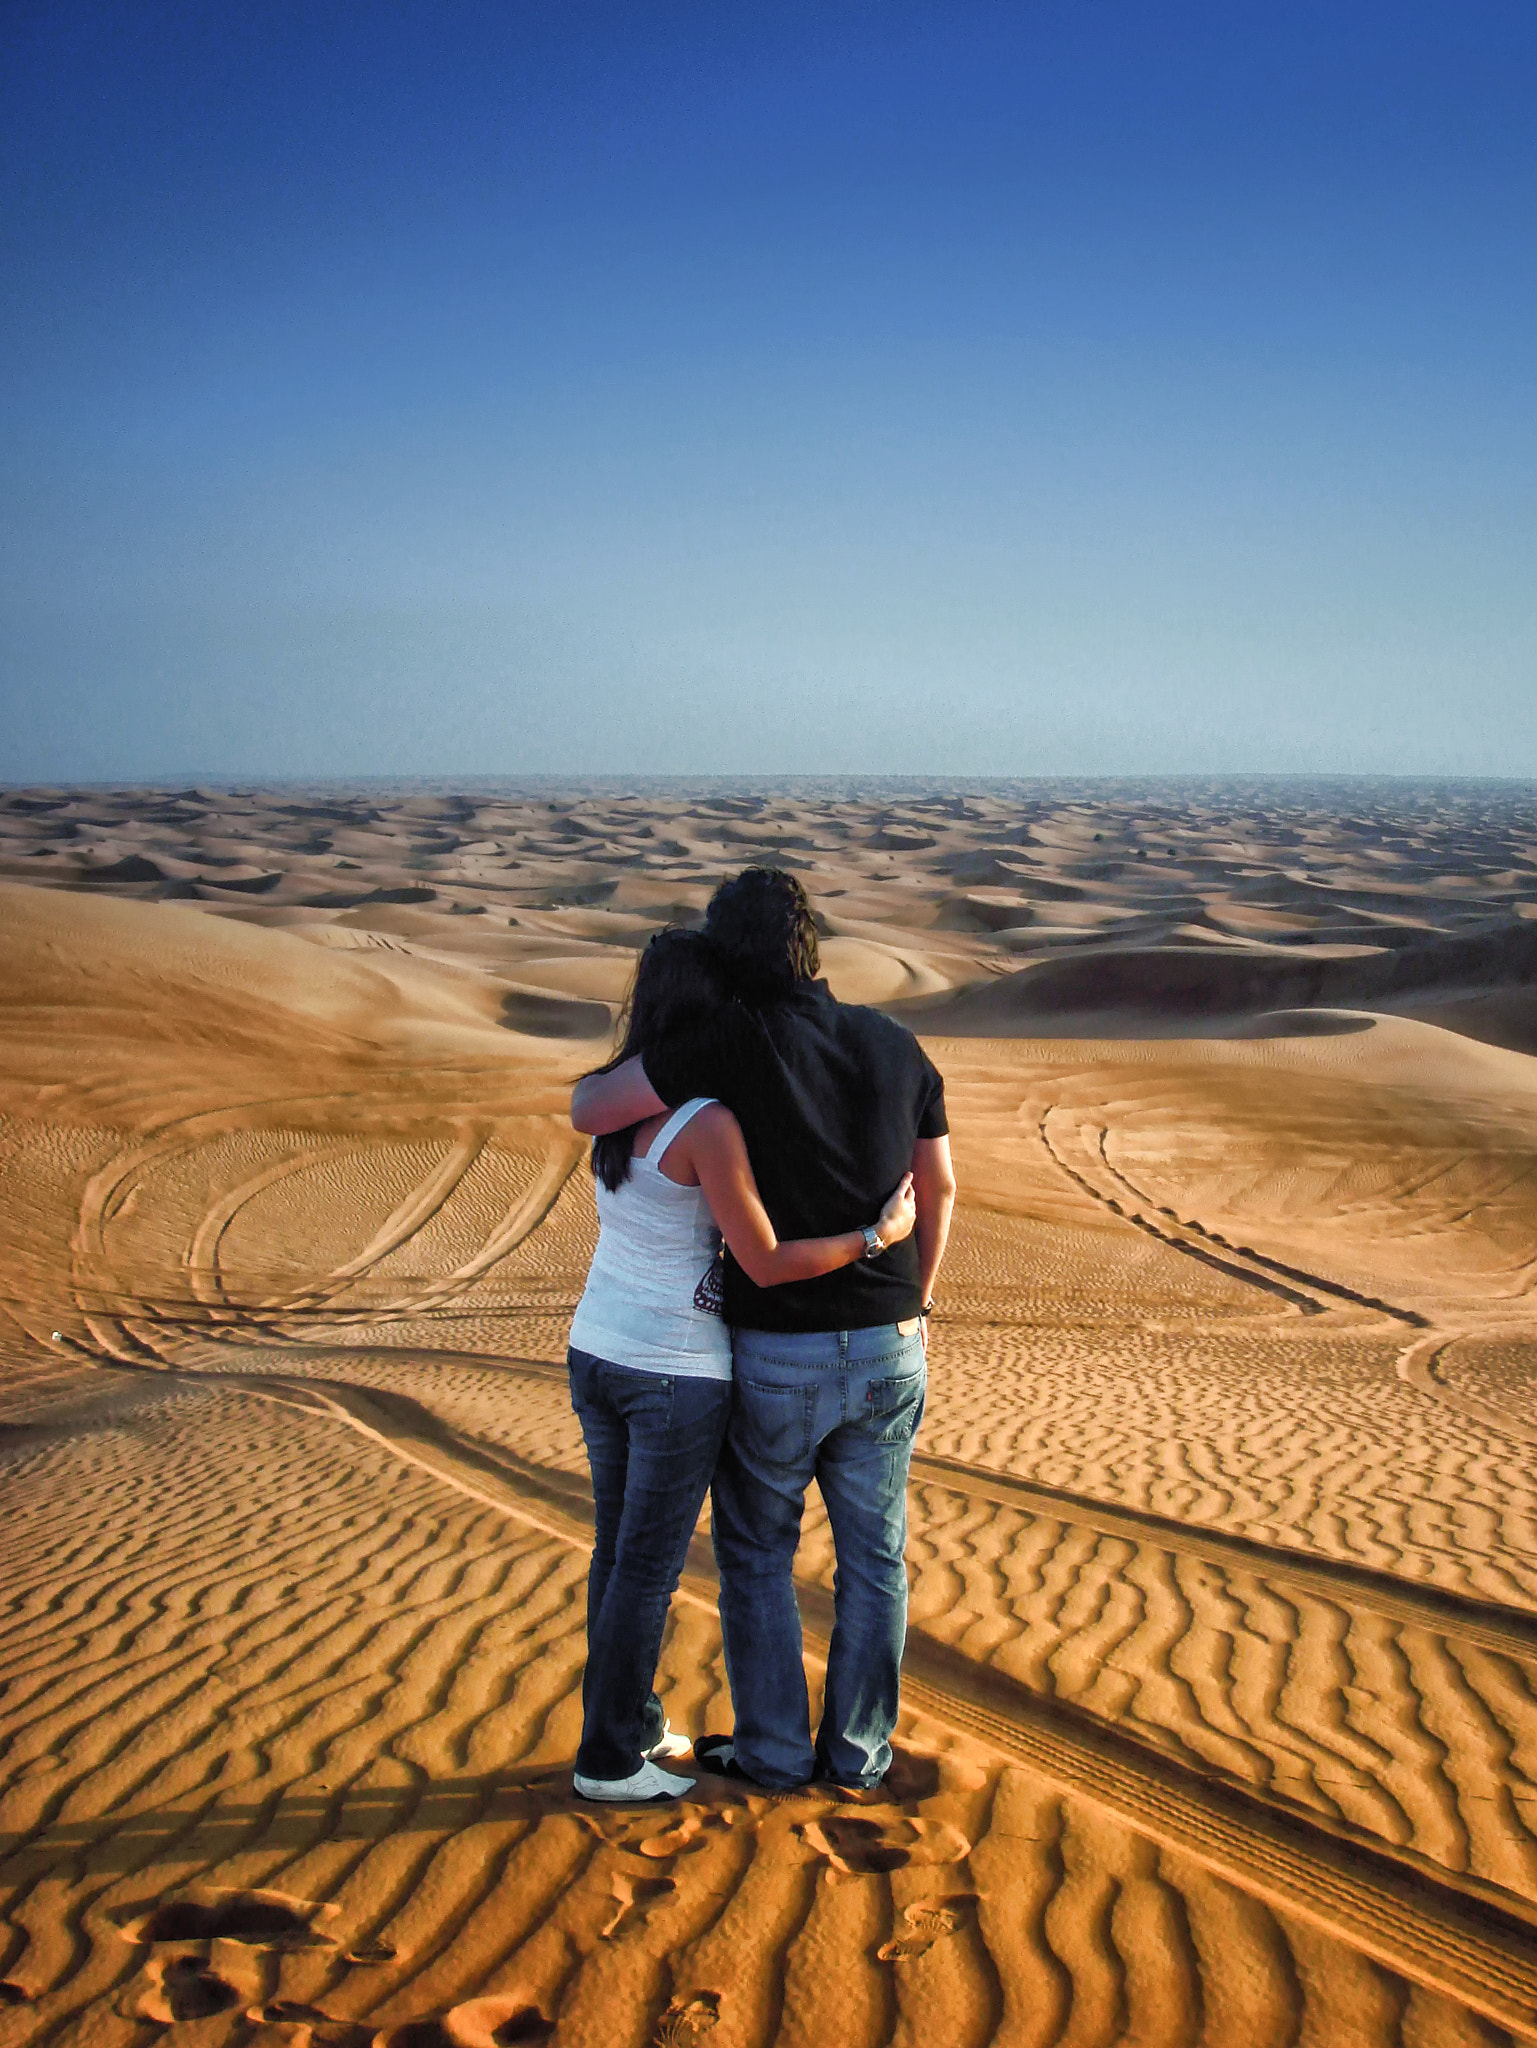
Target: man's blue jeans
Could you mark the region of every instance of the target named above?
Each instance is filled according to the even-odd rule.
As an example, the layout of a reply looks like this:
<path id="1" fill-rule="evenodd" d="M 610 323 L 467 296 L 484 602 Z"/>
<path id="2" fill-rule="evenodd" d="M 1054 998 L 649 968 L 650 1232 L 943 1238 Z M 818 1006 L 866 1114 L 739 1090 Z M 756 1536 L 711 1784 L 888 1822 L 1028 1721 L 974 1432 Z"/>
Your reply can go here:
<path id="1" fill-rule="evenodd" d="M 595 1508 L 595 1540 L 588 1584 L 588 1654 L 583 1683 L 584 1728 L 575 1768 L 583 1775 L 611 1781 L 639 1770 L 644 1747 L 660 1738 L 665 1720 L 652 1687 L 667 1613 L 716 1462 L 731 1403 L 730 1382 L 636 1371 L 573 1348 L 567 1353 L 572 1401 L 582 1429 L 591 1467 Z"/>
<path id="2" fill-rule="evenodd" d="M 735 1711 L 734 1754 L 748 1775 L 774 1788 L 803 1784 L 817 1774 L 853 1786 L 875 1785 L 889 1768 L 906 1628 L 906 1485 L 913 1444 L 924 1406 L 927 1370 L 920 1336 L 888 1325 L 870 1329 L 785 1335 L 741 1329 L 733 1331 L 734 1379 L 731 1416 L 713 1487 L 713 1540 L 719 1572 L 722 1630 Z M 814 1476 L 827 1508 L 836 1550 L 835 1611 L 821 1727 L 813 1750 L 799 1613 L 791 1575 L 807 1486 Z"/>

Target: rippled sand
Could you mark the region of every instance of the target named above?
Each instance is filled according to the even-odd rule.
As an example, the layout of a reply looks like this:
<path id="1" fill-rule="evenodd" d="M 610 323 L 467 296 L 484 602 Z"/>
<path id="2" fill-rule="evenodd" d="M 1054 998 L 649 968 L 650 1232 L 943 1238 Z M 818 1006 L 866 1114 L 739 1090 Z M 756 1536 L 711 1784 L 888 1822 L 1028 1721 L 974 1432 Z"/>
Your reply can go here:
<path id="1" fill-rule="evenodd" d="M 1519 792 L 856 791 L 749 793 L 0 793 L 0 1460 L 7 1514 L 0 1649 L 0 2035 L 21 2042 L 179 2038 L 430 2048 L 519 2043 L 1455 2043 L 1537 2038 L 1537 1069 L 1532 1057 L 1537 811 Z M 640 940 L 664 916 L 696 916 L 719 874 L 758 856 L 793 864 L 813 889 L 834 987 L 909 1016 L 946 1074 L 962 1188 L 911 1498 L 912 1626 L 901 1766 L 877 1798 L 745 1798 L 708 1780 L 674 1813 L 608 1814 L 572 1801 L 590 1496 L 559 1361 L 596 1229 L 588 1174 L 563 1114 L 568 1079 L 596 1057 Z M 668 1713 L 691 1732 L 730 1726 L 706 1534 L 700 1532 L 663 1656 Z M 814 1499 L 798 1564 L 814 1682 L 830 1614 L 831 1542 Z"/>

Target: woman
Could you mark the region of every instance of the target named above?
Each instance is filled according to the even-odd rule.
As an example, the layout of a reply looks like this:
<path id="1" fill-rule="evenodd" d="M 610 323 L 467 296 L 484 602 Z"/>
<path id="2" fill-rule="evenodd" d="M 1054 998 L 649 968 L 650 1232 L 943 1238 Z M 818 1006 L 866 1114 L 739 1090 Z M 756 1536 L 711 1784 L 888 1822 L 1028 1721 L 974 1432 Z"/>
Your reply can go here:
<path id="1" fill-rule="evenodd" d="M 835 1271 L 910 1235 L 915 1215 L 909 1174 L 870 1228 L 780 1244 L 760 1200 L 740 1128 L 724 1104 L 703 1097 L 593 1143 L 600 1238 L 570 1335 L 570 1383 L 592 1470 L 597 1525 L 588 1591 L 588 1656 L 583 1685 L 584 1726 L 573 1785 L 583 1799 L 629 1802 L 677 1798 L 695 1782 L 660 1767 L 690 1753 L 688 1739 L 670 1732 L 652 1688 L 666 1616 L 725 1431 L 731 1401 L 731 1342 L 720 1312 L 719 1240 L 758 1285 L 769 1286 Z M 671 927 L 651 940 L 637 971 L 616 1066 L 728 998 L 720 973 L 701 935 Z"/>

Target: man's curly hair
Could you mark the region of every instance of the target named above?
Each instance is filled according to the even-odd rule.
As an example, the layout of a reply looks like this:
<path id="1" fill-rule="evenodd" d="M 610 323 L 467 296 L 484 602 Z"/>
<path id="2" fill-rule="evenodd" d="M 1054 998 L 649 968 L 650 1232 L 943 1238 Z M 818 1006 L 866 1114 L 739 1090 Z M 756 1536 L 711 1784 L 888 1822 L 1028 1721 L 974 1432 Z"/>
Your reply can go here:
<path id="1" fill-rule="evenodd" d="M 820 971 L 820 955 L 814 917 L 804 887 L 796 877 L 783 870 L 751 866 L 717 887 L 706 912 L 705 933 L 735 986 L 744 997 L 764 999 L 787 993 L 797 982 L 816 978 Z"/>

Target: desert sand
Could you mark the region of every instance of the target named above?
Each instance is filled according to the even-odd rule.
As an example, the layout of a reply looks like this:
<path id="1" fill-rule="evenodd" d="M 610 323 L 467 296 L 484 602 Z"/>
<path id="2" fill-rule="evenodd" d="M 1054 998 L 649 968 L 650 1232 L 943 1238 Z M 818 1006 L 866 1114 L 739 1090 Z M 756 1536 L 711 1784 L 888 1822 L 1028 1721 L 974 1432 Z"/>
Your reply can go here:
<path id="1" fill-rule="evenodd" d="M 342 2048 L 805 2044 L 1433 2047 L 1537 2038 L 1537 795 L 1520 787 L 835 785 L 764 787 L 0 791 L 0 1598 L 0 2035 L 7 2042 Z M 675 1812 L 607 1813 L 572 1800 L 591 1497 L 560 1361 L 596 1230 L 589 1173 L 564 1113 L 570 1079 L 603 1055 L 638 944 L 664 919 L 697 917 L 718 877 L 755 858 L 793 866 L 813 893 L 833 988 L 910 1021 L 945 1074 L 961 1190 L 910 1497 L 912 1617 L 899 1767 L 876 1796 L 748 1796 L 707 1778 Z M 731 1725 L 704 1527 L 671 1620 L 659 1681 L 673 1723 L 695 1733 Z M 813 1496 L 799 1564 L 813 1684 L 830 1612 L 831 1544 Z"/>

